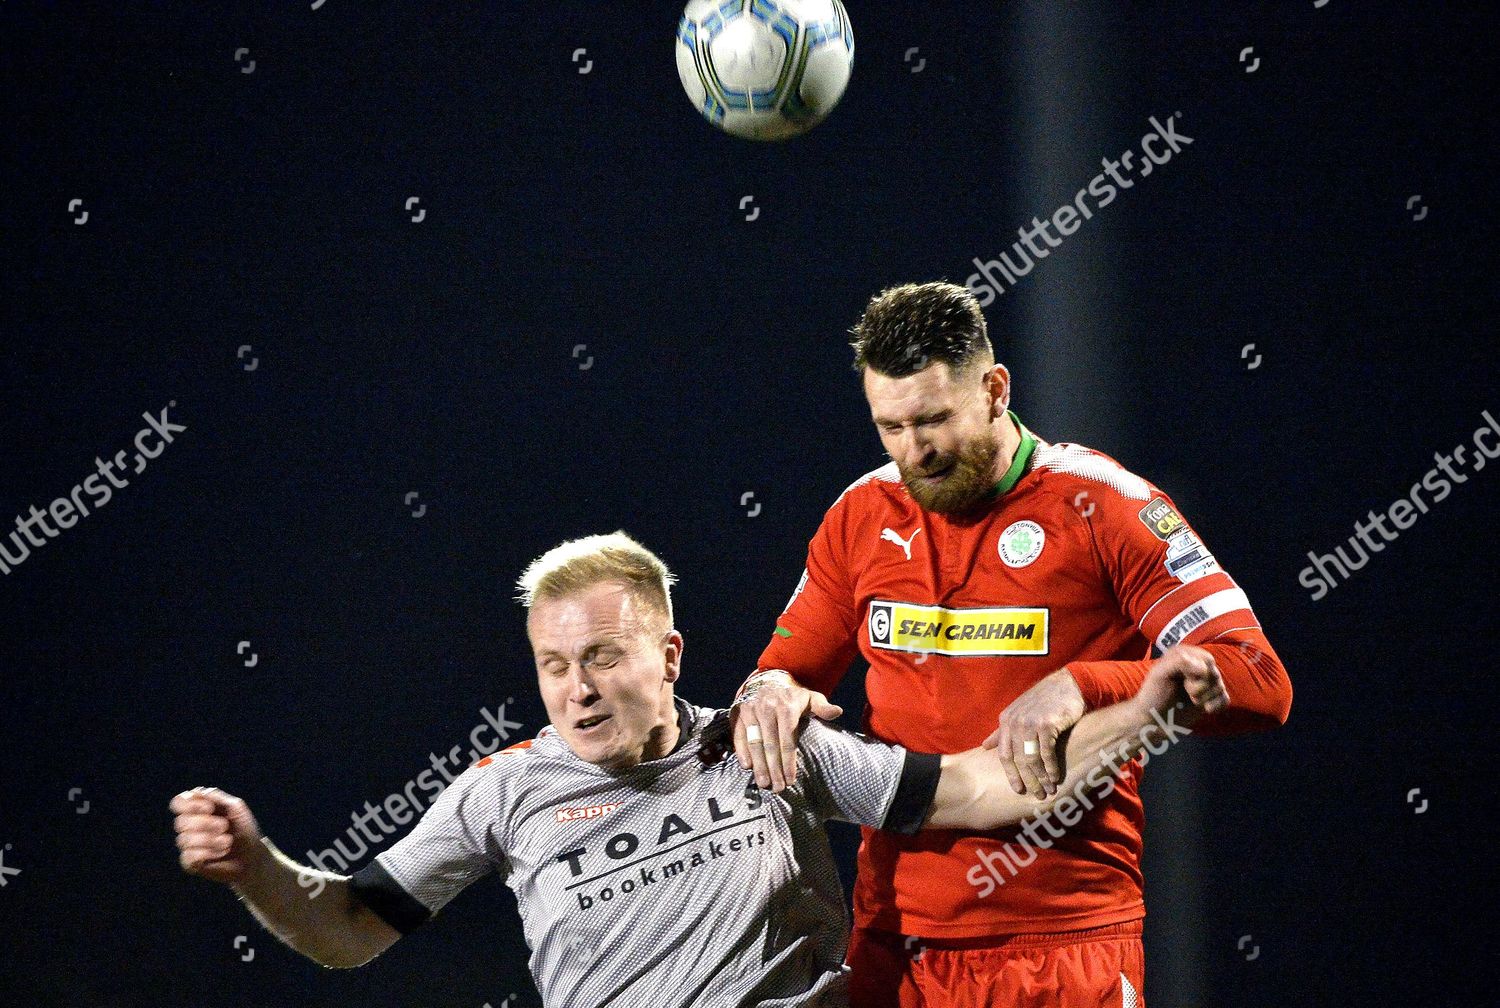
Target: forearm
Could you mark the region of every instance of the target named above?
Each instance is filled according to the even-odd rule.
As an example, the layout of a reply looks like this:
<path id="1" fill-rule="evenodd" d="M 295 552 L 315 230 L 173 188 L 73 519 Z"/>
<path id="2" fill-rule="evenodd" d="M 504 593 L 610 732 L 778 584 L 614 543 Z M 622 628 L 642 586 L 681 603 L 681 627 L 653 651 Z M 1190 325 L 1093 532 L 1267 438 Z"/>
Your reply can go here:
<path id="1" fill-rule="evenodd" d="M 1261 629 L 1248 628 L 1229 632 L 1197 645 L 1213 655 L 1229 697 L 1229 707 L 1203 720 L 1203 734 L 1227 734 L 1271 728 L 1286 722 L 1293 693 L 1287 672 Z M 1153 663 L 1151 659 L 1135 660 L 1074 662 L 1066 666 L 1075 680 L 1088 710 L 1100 710 L 1135 696 Z"/>
<path id="2" fill-rule="evenodd" d="M 1186 723 L 1175 708 L 1158 719 L 1150 707 L 1133 699 L 1086 715 L 1058 741 L 1066 773 L 1056 794 L 1045 800 L 1017 794 L 1009 785 L 997 750 L 979 748 L 943 757 L 938 790 L 925 828 L 962 828 L 986 830 L 1017 824 L 1029 817 L 1045 813 L 1065 798 L 1075 801 L 1112 790 L 1119 765 L 1133 758 L 1145 744 L 1175 728 L 1178 733 L 1187 733 Z"/>
<path id="3" fill-rule="evenodd" d="M 1078 686 L 1087 711 L 1100 711 L 1133 697 L 1139 689 L 1152 663 L 1149 659 L 1136 660 L 1107 660 L 1070 662 L 1066 667 Z"/>
<path id="4" fill-rule="evenodd" d="M 787 613 L 777 625 L 777 630 L 757 661 L 757 671 L 783 670 L 804 688 L 830 696 L 848 670 L 858 650 L 857 640 L 852 632 L 825 628 L 821 626 L 807 627 Z"/>
<path id="5" fill-rule="evenodd" d="M 399 936 L 351 894 L 348 877 L 303 867 L 281 852 L 267 839 L 262 840 L 268 856 L 257 860 L 244 881 L 232 886 L 255 917 L 282 942 L 320 965 L 336 968 L 349 968 L 366 963 L 388 947 Z"/>
<path id="6" fill-rule="evenodd" d="M 842 677 L 842 673 L 821 672 L 809 669 L 796 670 L 762 664 L 744 681 L 736 692 L 736 697 L 740 696 L 752 683 L 769 675 L 773 676 L 777 673 L 785 674 L 792 685 L 804 689 L 829 695 Z"/>
<path id="7" fill-rule="evenodd" d="M 1285 668 L 1261 629 L 1249 629 L 1233 632 L 1201 646 L 1213 655 L 1229 697 L 1229 707 L 1204 717 L 1197 730 L 1206 735 L 1225 735 L 1265 730 L 1283 725 L 1289 716 L 1292 699 L 1292 687 Z"/>

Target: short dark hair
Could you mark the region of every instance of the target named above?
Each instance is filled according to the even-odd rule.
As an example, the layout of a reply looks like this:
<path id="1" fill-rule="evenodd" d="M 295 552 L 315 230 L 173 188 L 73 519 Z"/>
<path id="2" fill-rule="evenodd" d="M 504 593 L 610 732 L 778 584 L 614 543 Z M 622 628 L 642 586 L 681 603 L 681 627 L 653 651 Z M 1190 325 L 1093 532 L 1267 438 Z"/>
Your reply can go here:
<path id="1" fill-rule="evenodd" d="M 985 356 L 993 362 L 993 349 L 988 338 L 985 320 L 976 299 L 966 288 L 945 282 L 900 285 L 886 288 L 871 300 L 853 330 L 854 370 L 862 372 L 866 367 L 889 377 L 902 378 L 920 371 L 933 361 L 945 361 L 953 370 L 961 370 Z"/>

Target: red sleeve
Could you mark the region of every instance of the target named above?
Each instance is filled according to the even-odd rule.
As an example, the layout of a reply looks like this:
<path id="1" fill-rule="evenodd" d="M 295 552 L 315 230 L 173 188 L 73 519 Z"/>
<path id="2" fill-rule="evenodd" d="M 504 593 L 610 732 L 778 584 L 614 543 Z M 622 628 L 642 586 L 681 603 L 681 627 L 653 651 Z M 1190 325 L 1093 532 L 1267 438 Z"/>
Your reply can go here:
<path id="1" fill-rule="evenodd" d="M 1150 642 L 1152 659 L 1178 643 L 1198 644 L 1213 653 L 1230 697 L 1230 707 L 1199 724 L 1204 734 L 1251 730 L 1285 723 L 1293 694 L 1287 673 L 1263 632 L 1246 596 L 1164 494 L 1153 488 L 1147 504 L 1118 493 L 1105 493 L 1087 518 L 1103 566 L 1124 612 Z M 1152 661 L 1148 660 L 1075 662 L 1068 666 L 1090 710 L 1123 701 L 1137 692 Z"/>
<path id="2" fill-rule="evenodd" d="M 847 492 L 828 512 L 809 545 L 804 573 L 758 662 L 758 669 L 781 669 L 787 671 L 804 687 L 830 695 L 857 654 L 857 623 L 853 585 L 844 547 L 849 510 Z"/>

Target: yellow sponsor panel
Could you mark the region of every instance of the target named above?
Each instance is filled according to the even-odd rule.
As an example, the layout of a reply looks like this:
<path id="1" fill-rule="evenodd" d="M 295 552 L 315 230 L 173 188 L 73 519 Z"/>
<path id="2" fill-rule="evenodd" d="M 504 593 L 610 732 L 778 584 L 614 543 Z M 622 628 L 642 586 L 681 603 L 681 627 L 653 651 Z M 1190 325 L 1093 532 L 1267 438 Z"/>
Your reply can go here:
<path id="1" fill-rule="evenodd" d="M 870 603 L 867 630 L 872 645 L 883 649 L 955 656 L 1044 655 L 1048 653 L 1049 612 L 1047 608 L 1004 607 L 969 609 L 952 609 L 877 600 Z"/>

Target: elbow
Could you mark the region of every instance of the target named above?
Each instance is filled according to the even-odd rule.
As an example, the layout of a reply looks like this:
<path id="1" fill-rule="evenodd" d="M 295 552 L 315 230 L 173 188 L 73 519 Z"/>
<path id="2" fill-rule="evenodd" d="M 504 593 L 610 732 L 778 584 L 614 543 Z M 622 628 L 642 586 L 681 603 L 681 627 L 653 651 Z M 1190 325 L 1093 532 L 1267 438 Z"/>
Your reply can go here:
<path id="1" fill-rule="evenodd" d="M 1289 717 L 1293 698 L 1293 690 L 1285 669 L 1281 668 L 1277 688 L 1264 694 L 1261 698 L 1263 702 L 1249 712 L 1260 721 L 1259 727 L 1251 730 L 1267 730 L 1285 725 Z"/>
<path id="2" fill-rule="evenodd" d="M 1284 694 L 1272 712 L 1275 724 L 1267 727 L 1277 727 L 1284 726 L 1289 718 L 1292 702 L 1292 695 L 1289 682 Z"/>
<path id="3" fill-rule="evenodd" d="M 1256 712 L 1262 717 L 1265 729 L 1283 726 L 1288 721 L 1293 699 L 1293 691 L 1289 676 L 1284 666 L 1277 660 L 1276 673 L 1273 686 L 1261 695 L 1262 703 Z"/>
<path id="4" fill-rule="evenodd" d="M 1292 704 L 1293 690 L 1288 673 L 1278 656 L 1262 638 L 1259 646 L 1243 640 L 1233 642 L 1231 647 L 1211 649 L 1221 661 L 1221 667 L 1229 694 L 1229 707 L 1215 714 L 1204 717 L 1198 730 L 1209 735 L 1240 734 L 1274 729 L 1287 723 Z"/>
<path id="5" fill-rule="evenodd" d="M 342 949 L 329 947 L 302 945 L 292 945 L 298 952 L 313 963 L 328 969 L 351 969 L 363 963 Z"/>
<path id="6" fill-rule="evenodd" d="M 346 949 L 337 949 L 319 950 L 315 953 L 309 952 L 304 954 L 319 965 L 329 969 L 342 970 L 350 970 L 366 965 L 380 955 L 383 949 Z"/>
<path id="7" fill-rule="evenodd" d="M 1253 706 L 1235 706 L 1232 697 L 1230 707 L 1214 714 L 1204 716 L 1193 728 L 1194 733 L 1206 736 L 1226 736 L 1256 733 L 1279 728 L 1287 722 L 1291 707 L 1291 695 L 1289 687 L 1284 694 L 1264 698 Z"/>
<path id="8" fill-rule="evenodd" d="M 323 933 L 317 936 L 308 936 L 312 939 L 292 946 L 308 959 L 328 969 L 349 970 L 363 966 L 372 961 L 394 943 L 381 940 L 378 936 L 363 933 L 356 928 L 334 934 Z"/>
<path id="9" fill-rule="evenodd" d="M 350 970 L 358 968 L 365 965 L 374 959 L 374 955 L 365 958 L 331 961 L 319 963 L 326 968 L 337 970 Z"/>
<path id="10" fill-rule="evenodd" d="M 351 960 L 347 960 L 336 957 L 327 957 L 321 958 L 309 957 L 317 964 L 327 969 L 336 970 L 347 970 L 356 968 L 364 963 Z"/>

